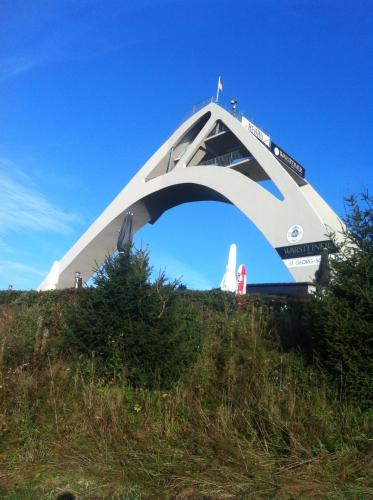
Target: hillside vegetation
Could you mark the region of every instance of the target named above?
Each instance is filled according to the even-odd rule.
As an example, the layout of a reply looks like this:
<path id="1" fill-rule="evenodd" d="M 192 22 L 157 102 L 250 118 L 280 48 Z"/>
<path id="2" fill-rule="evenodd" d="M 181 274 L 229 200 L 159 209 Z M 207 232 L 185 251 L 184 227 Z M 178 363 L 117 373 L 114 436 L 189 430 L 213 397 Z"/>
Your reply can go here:
<path id="1" fill-rule="evenodd" d="M 95 279 L 95 288 L 38 293 L 9 291 L 0 293 L 0 496 L 6 499 L 51 499 L 68 490 L 79 498 L 162 499 L 277 498 L 364 499 L 373 497 L 372 428 L 372 253 L 367 232 L 345 259 L 331 263 L 332 283 L 307 300 L 248 297 L 239 298 L 219 291 L 195 292 L 180 289 L 177 283 L 169 283 L 162 274 L 151 284 L 148 253 L 130 248 L 123 254 L 107 260 Z"/>

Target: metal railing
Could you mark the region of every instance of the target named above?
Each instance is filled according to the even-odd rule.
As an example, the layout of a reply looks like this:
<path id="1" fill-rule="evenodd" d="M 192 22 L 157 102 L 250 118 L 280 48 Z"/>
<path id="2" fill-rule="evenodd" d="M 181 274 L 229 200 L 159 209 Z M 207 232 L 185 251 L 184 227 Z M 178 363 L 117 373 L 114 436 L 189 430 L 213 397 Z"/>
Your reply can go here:
<path id="1" fill-rule="evenodd" d="M 215 98 L 211 96 L 193 105 L 190 115 L 192 115 L 207 105 L 213 102 L 217 102 Z"/>
<path id="2" fill-rule="evenodd" d="M 247 160 L 252 157 L 246 153 L 245 153 L 240 150 L 235 150 L 235 151 L 214 157 L 214 158 L 200 162 L 199 165 L 227 166 L 232 165 L 241 161 Z"/>
<path id="3" fill-rule="evenodd" d="M 206 98 L 192 106 L 191 111 L 187 115 L 184 120 L 188 118 L 199 111 L 204 107 L 211 103 L 214 103 L 230 113 L 233 116 L 240 122 L 241 122 L 243 116 L 265 133 L 266 133 L 263 127 L 259 125 L 257 125 L 253 119 L 248 117 L 244 112 L 237 109 L 232 109 L 232 105 L 216 101 L 216 97 L 212 96 Z"/>

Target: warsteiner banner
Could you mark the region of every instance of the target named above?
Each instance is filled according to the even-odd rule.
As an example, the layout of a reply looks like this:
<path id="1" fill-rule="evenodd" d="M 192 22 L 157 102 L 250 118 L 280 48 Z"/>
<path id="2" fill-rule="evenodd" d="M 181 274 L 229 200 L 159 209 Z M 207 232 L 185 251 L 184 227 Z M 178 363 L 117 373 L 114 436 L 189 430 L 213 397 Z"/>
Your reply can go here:
<path id="1" fill-rule="evenodd" d="M 323 249 L 327 249 L 329 253 L 336 253 L 337 249 L 334 244 L 331 240 L 323 240 L 325 241 L 312 242 L 301 244 L 282 247 L 277 247 L 276 250 L 282 259 L 292 259 L 300 257 L 308 257 L 317 255 L 321 255 Z"/>
<path id="2" fill-rule="evenodd" d="M 273 142 L 271 142 L 271 150 L 276 157 L 284 164 L 287 166 L 293 171 L 303 178 L 305 177 L 305 169 L 293 158 L 289 155 L 276 144 Z"/>

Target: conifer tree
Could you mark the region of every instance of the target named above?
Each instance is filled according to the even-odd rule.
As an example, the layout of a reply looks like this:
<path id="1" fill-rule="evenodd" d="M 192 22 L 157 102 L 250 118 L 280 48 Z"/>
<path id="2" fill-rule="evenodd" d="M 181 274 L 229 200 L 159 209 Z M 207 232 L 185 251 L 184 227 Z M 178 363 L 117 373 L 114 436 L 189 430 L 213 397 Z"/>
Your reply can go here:
<path id="1" fill-rule="evenodd" d="M 77 305 L 70 314 L 68 321 L 68 338 L 70 343 L 81 352 L 88 354 L 93 353 L 99 360 L 102 371 L 109 375 L 124 375 L 133 386 L 170 386 L 181 374 L 184 368 L 194 357 L 199 344 L 198 339 L 199 332 L 193 310 L 179 308 L 177 298 L 177 282 L 169 283 L 161 272 L 153 284 L 150 280 L 151 272 L 148 251 L 136 250 L 128 244 L 122 253 L 112 257 L 107 257 L 102 267 L 97 270 L 94 279 L 95 286 L 81 291 Z"/>
<path id="2" fill-rule="evenodd" d="M 346 228 L 343 233 L 343 242 L 336 244 L 339 252 L 336 258 L 330 259 L 330 283 L 315 299 L 310 317 L 316 351 L 320 360 L 338 382 L 342 393 L 365 408 L 373 405 L 373 247 L 373 222 L 372 199 L 367 192 L 359 198 L 353 196 L 346 200 L 348 212 L 345 218 Z"/>

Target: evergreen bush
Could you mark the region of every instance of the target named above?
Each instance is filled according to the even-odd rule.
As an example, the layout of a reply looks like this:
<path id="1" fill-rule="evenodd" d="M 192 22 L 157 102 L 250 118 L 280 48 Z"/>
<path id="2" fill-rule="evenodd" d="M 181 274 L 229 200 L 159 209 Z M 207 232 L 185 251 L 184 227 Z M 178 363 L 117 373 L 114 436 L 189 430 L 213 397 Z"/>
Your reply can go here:
<path id="1" fill-rule="evenodd" d="M 372 197 L 364 193 L 360 198 L 353 196 L 346 200 L 348 209 L 345 219 L 346 227 L 343 231 L 343 241 L 339 243 L 335 241 L 339 252 L 336 258 L 330 260 L 331 279 L 328 287 L 319 290 L 312 303 L 312 331 L 314 348 L 320 360 L 339 384 L 341 392 L 364 408 L 372 407 L 373 403 L 373 224 Z"/>
<path id="2" fill-rule="evenodd" d="M 373 406 L 373 225 L 372 199 L 368 194 L 363 194 L 360 198 L 353 196 L 346 200 L 347 206 L 347 213 L 344 220 L 346 225 L 342 230 L 342 239 L 337 242 L 336 235 L 330 235 L 338 250 L 338 255 L 329 258 L 330 278 L 328 285 L 319 286 L 315 295 L 304 301 L 291 301 L 286 308 L 274 317 L 275 323 L 285 348 L 300 348 L 308 360 L 321 364 L 329 373 L 338 387 L 341 395 L 353 401 L 362 408 L 366 409 Z"/>
<path id="3" fill-rule="evenodd" d="M 147 251 L 135 250 L 129 245 L 124 252 L 114 257 L 108 257 L 94 277 L 95 287 L 79 290 L 77 304 L 70 307 L 67 319 L 67 329 L 64 338 L 64 350 L 92 355 L 100 358 L 103 374 L 123 377 L 132 385 L 142 387 L 168 387 L 179 378 L 184 369 L 195 357 L 198 351 L 200 330 L 198 326 L 198 316 L 193 307 L 181 308 L 178 303 L 177 282 L 169 283 L 162 272 L 154 283 L 150 282 L 151 269 Z"/>

